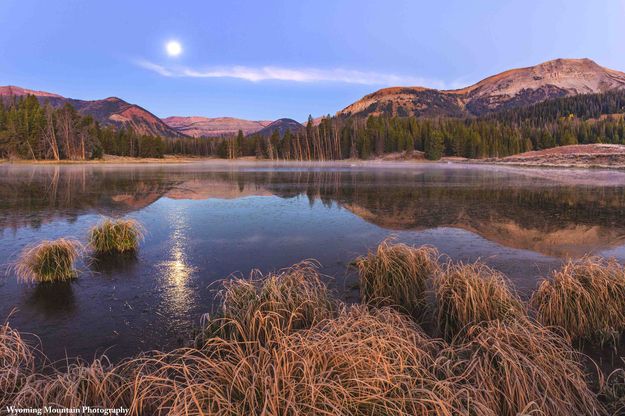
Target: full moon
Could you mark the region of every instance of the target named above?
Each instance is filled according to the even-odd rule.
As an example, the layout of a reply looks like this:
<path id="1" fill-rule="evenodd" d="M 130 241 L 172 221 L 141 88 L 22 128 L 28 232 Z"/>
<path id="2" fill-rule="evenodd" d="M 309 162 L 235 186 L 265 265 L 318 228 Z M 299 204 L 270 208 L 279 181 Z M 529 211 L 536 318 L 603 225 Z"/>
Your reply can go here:
<path id="1" fill-rule="evenodd" d="M 167 54 L 170 56 L 176 56 L 180 55 L 182 51 L 182 47 L 180 43 L 177 41 L 172 40 L 172 41 L 167 42 L 165 46 Z"/>

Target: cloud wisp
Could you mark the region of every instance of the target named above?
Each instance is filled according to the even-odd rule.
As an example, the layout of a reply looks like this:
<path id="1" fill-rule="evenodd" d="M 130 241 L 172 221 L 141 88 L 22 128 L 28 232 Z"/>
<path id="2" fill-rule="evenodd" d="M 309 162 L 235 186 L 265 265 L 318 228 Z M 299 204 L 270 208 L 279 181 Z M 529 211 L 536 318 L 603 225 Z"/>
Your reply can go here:
<path id="1" fill-rule="evenodd" d="M 426 85 L 433 88 L 444 88 L 440 81 L 429 80 L 422 78 L 383 73 L 336 68 L 332 69 L 300 68 L 288 68 L 272 66 L 253 67 L 245 66 L 229 66 L 198 69 L 180 66 L 176 67 L 168 67 L 142 59 L 134 61 L 138 66 L 166 77 L 209 78 L 234 78 L 252 82 L 271 81 L 282 81 L 302 83 L 329 82 L 368 85 Z"/>

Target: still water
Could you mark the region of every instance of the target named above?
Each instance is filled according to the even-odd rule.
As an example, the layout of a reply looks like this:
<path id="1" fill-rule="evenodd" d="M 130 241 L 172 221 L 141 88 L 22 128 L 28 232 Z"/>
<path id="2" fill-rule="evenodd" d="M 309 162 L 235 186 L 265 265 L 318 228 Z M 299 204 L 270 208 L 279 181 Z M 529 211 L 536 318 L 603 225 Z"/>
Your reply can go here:
<path id="1" fill-rule="evenodd" d="M 390 236 L 411 244 L 431 244 L 455 261 L 472 261 L 479 258 L 508 275 L 522 295 L 527 296 L 538 280 L 567 258 L 591 253 L 615 257 L 625 263 L 625 173 L 611 171 L 549 170 L 446 164 L 374 164 L 292 165 L 199 163 L 183 165 L 79 165 L 53 166 L 0 165 L 0 322 L 10 315 L 11 326 L 40 338 L 44 352 L 53 360 L 77 356 L 88 358 L 105 351 L 113 360 L 153 348 L 165 349 L 188 343 L 200 315 L 213 309 L 217 281 L 235 273 L 246 275 L 253 269 L 273 271 L 310 258 L 318 259 L 336 295 L 348 301 L 358 299 L 349 262 Z M 79 278 L 70 284 L 36 285 L 18 284 L 10 266 L 25 246 L 46 239 L 73 237 L 84 242 L 89 229 L 105 216 L 134 218 L 142 223 L 148 232 L 137 256 L 81 263 Z"/>

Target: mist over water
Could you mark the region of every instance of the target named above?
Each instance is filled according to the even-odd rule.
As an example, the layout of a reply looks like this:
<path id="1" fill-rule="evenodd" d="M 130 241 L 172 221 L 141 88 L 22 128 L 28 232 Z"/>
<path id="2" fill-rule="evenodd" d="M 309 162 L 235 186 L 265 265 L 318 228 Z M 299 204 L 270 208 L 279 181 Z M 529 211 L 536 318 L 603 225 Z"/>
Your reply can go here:
<path id="1" fill-rule="evenodd" d="M 612 171 L 547 170 L 437 164 L 259 164 L 253 163 L 231 164 L 201 163 L 184 165 L 85 165 L 51 166 L 0 165 L 0 263 L 0 320 L 9 315 L 13 328 L 40 336 L 45 353 L 54 360 L 78 355 L 88 358 L 103 352 L 116 359 L 154 348 L 169 348 L 188 343 L 202 313 L 212 310 L 218 281 L 234 272 L 246 275 L 253 269 L 275 270 L 309 258 L 318 259 L 332 289 L 348 301 L 357 299 L 356 281 L 348 263 L 389 236 L 411 244 L 431 244 L 455 261 L 472 261 L 479 258 L 508 275 L 523 296 L 535 287 L 538 278 L 547 274 L 568 257 L 579 257 L 589 252 L 625 260 L 625 174 Z M 85 242 L 88 229 L 101 220 L 102 216 L 129 217 L 140 221 L 148 232 L 136 256 L 122 256 L 81 263 L 79 279 L 70 283 L 46 285 L 18 285 L 9 266 L 25 246 L 46 239 L 73 237 Z"/>

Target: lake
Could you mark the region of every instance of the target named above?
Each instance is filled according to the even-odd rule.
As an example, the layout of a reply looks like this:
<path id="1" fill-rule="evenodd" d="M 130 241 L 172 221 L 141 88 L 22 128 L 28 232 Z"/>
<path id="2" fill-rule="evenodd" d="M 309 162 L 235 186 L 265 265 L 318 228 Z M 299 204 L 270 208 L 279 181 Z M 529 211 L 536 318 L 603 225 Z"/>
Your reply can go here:
<path id="1" fill-rule="evenodd" d="M 454 261 L 483 261 L 508 275 L 522 296 L 527 297 L 539 278 L 548 274 L 567 258 L 592 253 L 625 261 L 625 173 L 609 171 L 530 169 L 457 164 L 359 163 L 308 164 L 228 163 L 204 163 L 157 165 L 0 165 L 0 321 L 9 316 L 12 327 L 39 336 L 45 353 L 53 360 L 77 356 L 88 358 L 105 351 L 113 361 L 148 349 L 166 349 L 188 344 L 201 315 L 213 309 L 219 280 L 235 272 L 246 276 L 253 268 L 266 272 L 283 268 L 305 259 L 317 259 L 331 287 L 343 300 L 358 300 L 355 275 L 349 268 L 350 262 L 390 236 L 405 243 L 433 245 Z M 46 285 L 18 284 L 10 267 L 25 246 L 47 239 L 70 237 L 85 241 L 88 230 L 105 216 L 134 218 L 143 224 L 147 232 L 137 256 L 79 263 L 79 278 L 70 283 Z"/>

